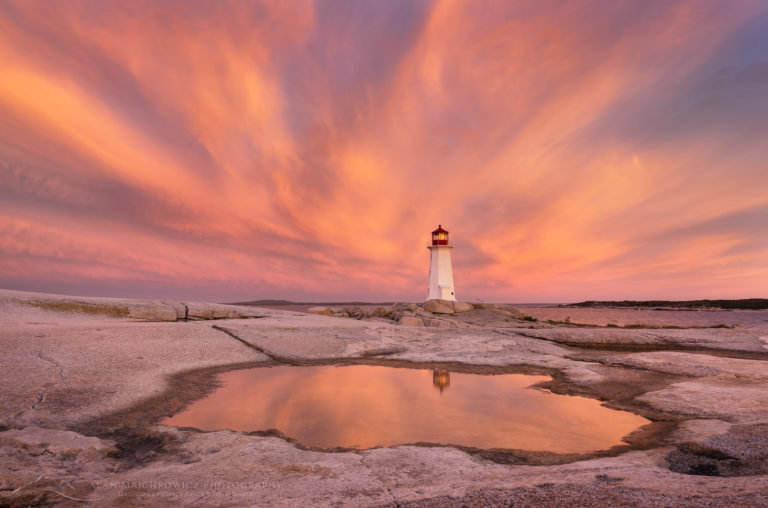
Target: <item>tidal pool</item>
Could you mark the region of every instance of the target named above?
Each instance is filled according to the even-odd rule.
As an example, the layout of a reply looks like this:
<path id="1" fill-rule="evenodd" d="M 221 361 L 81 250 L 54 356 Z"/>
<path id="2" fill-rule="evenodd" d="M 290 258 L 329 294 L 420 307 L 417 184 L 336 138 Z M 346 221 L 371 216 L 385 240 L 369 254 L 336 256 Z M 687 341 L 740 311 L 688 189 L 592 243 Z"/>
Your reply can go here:
<path id="1" fill-rule="evenodd" d="M 362 449 L 420 442 L 458 445 L 480 448 L 501 448 L 573 453 L 584 453 L 606 449 L 622 443 L 622 437 L 650 421 L 637 415 L 604 407 L 596 400 L 581 397 L 557 395 L 530 385 L 550 379 L 546 376 L 516 374 L 482 375 L 430 370 L 357 365 L 353 366 L 267 367 L 230 371 L 219 376 L 222 387 L 161 423 L 168 425 L 193 427 L 203 430 L 225 429 L 247 431 L 277 429 L 305 445 L 322 448 L 345 447 Z"/>

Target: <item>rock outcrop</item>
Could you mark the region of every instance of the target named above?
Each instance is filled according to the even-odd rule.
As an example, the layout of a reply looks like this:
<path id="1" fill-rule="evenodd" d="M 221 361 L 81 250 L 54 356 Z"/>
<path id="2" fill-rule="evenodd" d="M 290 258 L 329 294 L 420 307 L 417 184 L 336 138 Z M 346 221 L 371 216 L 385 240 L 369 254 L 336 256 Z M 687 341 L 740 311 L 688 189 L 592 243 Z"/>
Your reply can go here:
<path id="1" fill-rule="evenodd" d="M 424 326 L 424 321 L 421 317 L 417 316 L 402 316 L 399 320 L 399 325 L 412 326 Z"/>
<path id="2" fill-rule="evenodd" d="M 50 453 L 58 457 L 72 457 L 84 451 L 94 451 L 104 456 L 115 454 L 118 452 L 114 441 L 85 436 L 75 432 L 42 428 L 34 426 L 30 426 L 23 429 L 17 429 L 0 432 L 0 442 L 4 442 L 27 450 L 34 455 L 45 453 Z"/>
<path id="3" fill-rule="evenodd" d="M 324 306 L 313 306 L 315 307 L 310 307 L 307 311 L 308 313 L 318 315 L 330 316 L 334 313 L 333 312 L 330 307 Z"/>
<path id="4" fill-rule="evenodd" d="M 474 306 L 470 303 L 466 302 L 454 301 L 453 303 L 452 301 L 454 312 L 458 313 L 465 312 L 475 309 L 474 308 Z"/>
<path id="5" fill-rule="evenodd" d="M 427 300 L 424 305 L 424 309 L 430 312 L 438 314 L 450 314 L 466 312 L 474 309 L 475 308 L 473 304 L 467 302 L 453 301 L 447 300 L 434 299 L 430 300 Z"/>
<path id="6" fill-rule="evenodd" d="M 430 312 L 438 314 L 452 314 L 455 312 L 453 307 L 452 302 L 444 300 L 427 300 L 424 305 L 424 309 Z"/>
<path id="7" fill-rule="evenodd" d="M 523 316 L 523 313 L 517 308 L 511 305 L 504 304 L 488 303 L 484 303 L 476 302 L 471 304 L 474 309 L 494 310 L 495 311 L 506 313 L 517 318 Z"/>
<path id="8" fill-rule="evenodd" d="M 143 321 L 163 322 L 260 317 L 264 315 L 259 309 L 244 306 L 196 302 L 180 302 L 152 300 L 79 297 L 0 290 L 0 302 L 6 302 L 47 311 L 99 318 L 113 318 Z"/>

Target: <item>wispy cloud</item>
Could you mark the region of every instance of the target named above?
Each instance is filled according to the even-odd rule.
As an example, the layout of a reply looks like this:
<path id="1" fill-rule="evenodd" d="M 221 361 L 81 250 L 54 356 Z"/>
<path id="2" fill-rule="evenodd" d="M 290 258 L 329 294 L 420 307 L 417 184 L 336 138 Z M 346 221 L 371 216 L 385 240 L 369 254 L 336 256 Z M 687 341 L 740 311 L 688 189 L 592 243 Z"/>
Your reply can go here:
<path id="1" fill-rule="evenodd" d="M 763 2 L 742 0 L 726 4 L 693 2 L 492 2 L 483 4 L 440 0 L 429 2 L 92 2 L 5 2 L 0 8 L 0 285 L 23 288 L 225 299 L 253 297 L 419 299 L 425 291 L 427 233 L 440 222 L 453 232 L 458 297 L 519 301 L 614 297 L 755 297 L 768 286 L 768 222 L 763 220 L 768 202 L 768 101 L 765 54 L 768 12 Z"/>

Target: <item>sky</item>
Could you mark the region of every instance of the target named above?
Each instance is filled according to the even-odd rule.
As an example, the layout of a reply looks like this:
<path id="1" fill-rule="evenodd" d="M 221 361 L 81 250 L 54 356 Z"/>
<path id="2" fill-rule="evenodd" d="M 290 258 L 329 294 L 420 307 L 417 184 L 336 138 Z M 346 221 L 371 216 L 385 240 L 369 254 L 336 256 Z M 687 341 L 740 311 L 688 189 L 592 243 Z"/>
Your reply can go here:
<path id="1" fill-rule="evenodd" d="M 461 300 L 496 302 L 566 302 L 593 299 L 676 299 L 768 297 L 768 3 L 762 0 L 514 1 L 425 0 L 301 1 L 6 1 L 0 2 L 0 284 L 1 288 L 83 295 L 234 301 L 270 298 L 300 301 L 418 301 L 426 298 L 430 232 L 440 224 L 451 233 L 456 297 Z"/>

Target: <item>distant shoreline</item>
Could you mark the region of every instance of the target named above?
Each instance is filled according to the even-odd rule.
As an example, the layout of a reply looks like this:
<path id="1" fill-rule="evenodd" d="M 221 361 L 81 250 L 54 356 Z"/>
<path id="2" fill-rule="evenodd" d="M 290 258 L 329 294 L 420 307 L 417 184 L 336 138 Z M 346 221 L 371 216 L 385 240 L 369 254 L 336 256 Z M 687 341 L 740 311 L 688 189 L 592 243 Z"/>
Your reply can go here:
<path id="1" fill-rule="evenodd" d="M 560 305 L 563 307 L 580 307 L 584 308 L 597 307 L 618 307 L 623 308 L 636 307 L 647 308 L 651 310 L 679 310 L 702 309 L 749 310 L 763 310 L 768 309 L 768 299 L 753 298 L 751 299 L 721 300 L 699 300 L 677 301 L 654 300 L 648 301 L 632 301 L 628 300 L 620 301 L 587 301 L 576 303 Z"/>
<path id="2" fill-rule="evenodd" d="M 311 302 L 297 302 L 286 300 L 264 299 L 262 300 L 240 302 L 222 302 L 228 305 L 259 306 L 275 307 L 300 306 L 390 306 L 399 303 L 413 303 L 420 304 L 424 301 L 406 301 L 366 302 L 359 301 Z M 510 305 L 518 307 L 559 307 L 567 305 L 562 303 L 498 303 L 501 305 Z M 473 299 L 468 302 L 480 303 Z M 484 302 L 487 303 L 497 303 L 499 302 Z"/>
<path id="3" fill-rule="evenodd" d="M 649 310 L 689 310 L 693 309 L 708 310 L 768 310 L 768 299 L 756 298 L 751 299 L 691 300 L 680 301 L 666 300 L 651 300 L 645 301 L 633 300 L 611 301 L 595 301 L 591 300 L 574 303 L 506 303 L 518 307 L 554 307 L 595 308 L 641 308 Z M 422 303 L 420 302 L 396 302 L 392 301 L 382 302 L 343 301 L 327 302 L 298 302 L 286 300 L 267 299 L 253 301 L 237 302 L 230 302 L 226 304 L 233 305 L 279 307 L 343 306 L 386 306 L 398 303 Z"/>

